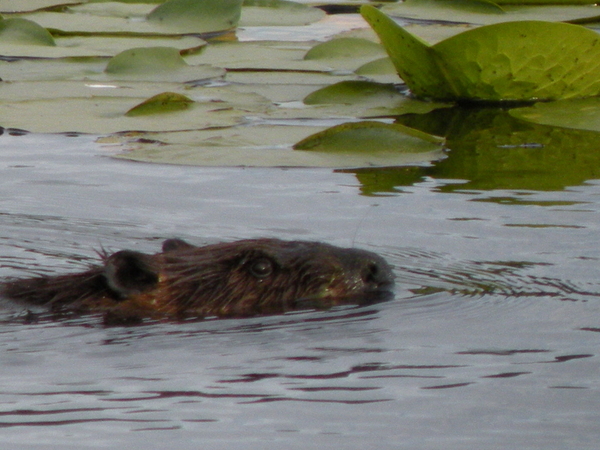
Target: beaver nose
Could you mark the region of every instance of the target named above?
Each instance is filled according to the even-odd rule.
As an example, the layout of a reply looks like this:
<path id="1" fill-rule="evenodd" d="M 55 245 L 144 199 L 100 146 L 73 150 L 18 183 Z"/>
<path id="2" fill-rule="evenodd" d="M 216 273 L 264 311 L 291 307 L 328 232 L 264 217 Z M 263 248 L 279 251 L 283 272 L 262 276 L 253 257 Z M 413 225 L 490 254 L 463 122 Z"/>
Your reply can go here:
<path id="1" fill-rule="evenodd" d="M 345 253 L 342 257 L 348 272 L 353 274 L 356 281 L 362 285 L 362 289 L 369 291 L 386 291 L 393 287 L 395 277 L 391 267 L 384 258 L 374 253 L 365 250 L 357 249 L 345 249 Z"/>
<path id="2" fill-rule="evenodd" d="M 375 255 L 371 255 L 370 257 L 362 259 L 361 264 L 360 275 L 363 282 L 368 289 L 379 290 L 384 290 L 393 286 L 395 277 L 391 268 L 387 262 L 381 258 Z"/>
<path id="3" fill-rule="evenodd" d="M 394 283 L 394 277 L 390 267 L 386 263 L 382 264 L 376 261 L 366 262 L 361 272 L 362 281 L 367 285 L 377 288 L 388 287 Z"/>

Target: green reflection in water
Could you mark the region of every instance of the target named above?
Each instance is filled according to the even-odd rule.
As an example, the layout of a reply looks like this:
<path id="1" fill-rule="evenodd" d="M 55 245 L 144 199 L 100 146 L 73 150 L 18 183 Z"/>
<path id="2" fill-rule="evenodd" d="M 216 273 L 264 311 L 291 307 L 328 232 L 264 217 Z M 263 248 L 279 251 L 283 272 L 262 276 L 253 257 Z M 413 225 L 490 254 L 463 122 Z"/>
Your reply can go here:
<path id="1" fill-rule="evenodd" d="M 446 137 L 448 156 L 428 167 L 412 167 L 351 170 L 362 184 L 362 193 L 367 196 L 401 191 L 403 186 L 410 186 L 428 177 L 439 179 L 453 179 L 464 181 L 441 186 L 440 190 L 444 192 L 463 192 L 467 190 L 485 190 L 502 189 L 547 191 L 563 189 L 568 186 L 580 185 L 588 180 L 600 178 L 600 133 L 591 131 L 568 129 L 525 122 L 512 117 L 507 109 L 497 108 L 456 108 L 435 110 L 427 114 L 398 116 L 398 122 L 432 134 Z"/>

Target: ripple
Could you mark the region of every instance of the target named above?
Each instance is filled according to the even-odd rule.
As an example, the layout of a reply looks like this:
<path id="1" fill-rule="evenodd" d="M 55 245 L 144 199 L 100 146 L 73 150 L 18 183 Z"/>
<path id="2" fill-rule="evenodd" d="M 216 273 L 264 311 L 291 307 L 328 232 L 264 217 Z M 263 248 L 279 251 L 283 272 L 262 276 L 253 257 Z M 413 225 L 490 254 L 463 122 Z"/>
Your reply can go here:
<path id="1" fill-rule="evenodd" d="M 600 284 L 579 282 L 538 275 L 539 269 L 553 264 L 528 261 L 459 261 L 446 254 L 407 249 L 383 254 L 395 268 L 397 286 L 397 298 L 401 299 L 403 306 L 409 310 L 408 314 L 451 310 L 457 313 L 485 308 L 491 303 L 499 309 L 526 308 L 532 304 L 531 299 L 549 299 L 574 302 L 583 302 L 600 298 Z"/>

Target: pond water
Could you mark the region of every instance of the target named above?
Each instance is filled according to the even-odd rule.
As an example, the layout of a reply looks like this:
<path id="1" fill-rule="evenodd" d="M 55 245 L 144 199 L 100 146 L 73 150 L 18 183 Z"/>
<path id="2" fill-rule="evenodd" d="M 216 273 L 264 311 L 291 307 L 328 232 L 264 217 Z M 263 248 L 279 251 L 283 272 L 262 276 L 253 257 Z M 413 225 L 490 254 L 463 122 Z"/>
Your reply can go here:
<path id="1" fill-rule="evenodd" d="M 590 180 L 555 190 L 475 189 L 468 179 L 445 179 L 431 167 L 423 167 L 418 177 L 409 169 L 337 172 L 326 169 L 205 168 L 143 164 L 109 158 L 112 149 L 95 144 L 93 138 L 40 135 L 0 135 L 0 235 L 2 276 L 75 271 L 96 258 L 97 249 L 156 251 L 164 238 L 181 237 L 197 244 L 257 236 L 317 240 L 376 251 L 393 263 L 397 278 L 396 299 L 376 306 L 235 320 L 213 320 L 104 328 L 96 316 L 27 323 L 7 305 L 0 328 L 0 442 L 5 449 L 33 448 L 322 449 L 596 449 L 600 433 L 600 393 L 598 345 L 600 341 L 600 285 L 598 277 L 600 206 L 600 183 Z"/>

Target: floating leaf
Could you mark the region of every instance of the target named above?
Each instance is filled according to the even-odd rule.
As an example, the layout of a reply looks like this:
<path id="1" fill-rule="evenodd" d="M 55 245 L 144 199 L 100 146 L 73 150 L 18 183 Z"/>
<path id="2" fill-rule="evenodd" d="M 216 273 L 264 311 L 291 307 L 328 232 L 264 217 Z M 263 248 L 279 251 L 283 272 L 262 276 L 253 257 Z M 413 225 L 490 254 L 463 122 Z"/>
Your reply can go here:
<path id="1" fill-rule="evenodd" d="M 11 0 L 0 0 L 0 12 L 7 13 L 21 12 L 32 11 L 57 5 L 58 4 L 64 5 L 71 4 L 80 3 L 81 0 L 17 0 L 19 1 Z"/>
<path id="2" fill-rule="evenodd" d="M 169 0 L 154 9 L 147 17 L 149 22 L 157 24 L 168 29 L 176 30 L 176 32 L 195 33 L 203 33 L 226 30 L 235 27 L 240 19 L 242 0 Z"/>
<path id="3" fill-rule="evenodd" d="M 156 6 L 156 2 L 110 2 L 98 4 L 91 3 L 69 6 L 64 12 L 46 11 L 36 11 L 20 15 L 20 17 L 33 20 L 56 34 L 82 34 L 99 33 L 123 36 L 130 35 L 200 34 L 224 31 L 234 28 L 239 20 L 242 0 L 169 0 Z"/>
<path id="4" fill-rule="evenodd" d="M 126 116 L 131 117 L 155 114 L 161 114 L 188 109 L 194 101 L 183 95 L 171 92 L 163 92 L 165 93 L 158 94 L 137 105 L 126 112 Z"/>
<path id="5" fill-rule="evenodd" d="M 338 38 L 316 45 L 309 50 L 303 58 L 307 60 L 318 59 L 347 58 L 353 58 L 366 56 L 373 59 L 379 54 L 385 53 L 385 49 L 381 45 L 367 39 L 347 37 L 348 38 Z"/>
<path id="6" fill-rule="evenodd" d="M 319 104 L 352 104 L 362 102 L 366 100 L 378 104 L 392 99 L 392 101 L 399 101 L 406 98 L 398 92 L 394 85 L 388 84 L 382 84 L 366 81 L 357 80 L 359 81 L 345 81 L 334 84 L 318 90 L 310 94 L 304 99 L 304 103 L 308 105 Z"/>
<path id="7" fill-rule="evenodd" d="M 516 101 L 594 96 L 600 94 L 600 36 L 595 32 L 580 26 L 570 24 L 534 21 L 507 22 L 478 28 L 461 33 L 431 46 L 409 33 L 384 14 L 369 5 L 361 7 L 362 14 L 380 36 L 398 72 L 416 96 L 441 99 L 499 101 Z"/>
<path id="8" fill-rule="evenodd" d="M 406 164 L 431 161 L 445 156 L 438 146 L 431 145 L 419 153 L 406 153 L 395 151 L 373 153 L 357 152 L 353 153 L 341 152 L 295 151 L 291 148 L 294 142 L 324 129 L 324 127 L 306 126 L 286 126 L 259 125 L 159 134 L 153 133 L 130 138 L 132 142 L 127 142 L 128 136 L 117 137 L 130 150 L 116 157 L 147 162 L 212 166 L 306 167 L 331 167 L 335 168 L 396 166 Z"/>
<path id="9" fill-rule="evenodd" d="M 595 4 L 598 2 L 595 0 L 495 0 L 493 1 L 499 5 L 520 5 L 524 4 L 547 5 L 578 5 Z"/>
<path id="10" fill-rule="evenodd" d="M 31 45 L 52 46 L 56 45 L 54 40 L 50 33 L 44 28 L 32 21 L 20 18 L 15 18 L 11 19 L 0 20 L 0 42 L 5 43 L 14 43 L 22 45 Z"/>
<path id="11" fill-rule="evenodd" d="M 466 2 L 457 2 L 453 0 L 407 0 L 397 3 L 388 3 L 382 6 L 381 11 L 392 16 L 416 20 L 421 20 L 429 22 L 442 21 L 446 23 L 484 25 L 508 21 L 531 20 L 563 21 L 595 16 L 599 14 L 596 8 L 588 6 L 582 6 L 580 1 L 567 3 L 560 0 L 550 1 L 551 5 L 542 7 L 531 5 L 532 0 L 526 0 L 513 4 L 504 4 L 500 9 L 496 4 L 496 10 L 480 3 L 478 11 L 475 7 L 465 8 Z M 502 2 L 494 2 L 498 4 Z"/>
<path id="12" fill-rule="evenodd" d="M 239 25 L 244 27 L 253 26 L 291 26 L 306 25 L 322 19 L 326 14 L 320 9 L 306 5 L 290 1 L 280 0 L 244 0 Z"/>
<path id="13" fill-rule="evenodd" d="M 148 72 L 163 71 L 175 71 L 187 67 L 187 63 L 183 59 L 177 49 L 168 47 L 148 47 L 146 48 L 137 48 L 124 51 L 113 57 L 108 63 L 105 70 L 105 73 L 125 75 L 140 75 Z"/>
<path id="14" fill-rule="evenodd" d="M 340 124 L 310 136 L 294 145 L 294 150 L 307 150 L 325 152 L 383 154 L 390 152 L 411 153 L 429 152 L 439 150 L 439 146 L 443 140 L 419 131 L 397 124 L 390 124 L 374 121 L 363 121 Z"/>
<path id="15" fill-rule="evenodd" d="M 158 88 L 165 89 L 165 84 L 131 82 L 123 90 L 114 85 L 99 85 L 89 82 L 47 82 L 40 86 L 40 82 L 0 84 L 0 90 L 10 89 L 12 93 L 5 101 L 0 101 L 0 126 L 7 128 L 16 128 L 41 133 L 78 132 L 96 134 L 106 134 L 132 130 L 161 131 L 170 131 L 229 126 L 242 122 L 245 116 L 263 114 L 269 110 L 271 103 L 263 97 L 256 94 L 235 92 L 224 88 L 187 88 L 173 84 L 169 85 L 172 92 L 184 91 L 182 94 L 194 101 L 188 108 L 165 114 L 126 116 L 125 113 L 137 104 L 156 94 Z M 29 85 L 34 85 L 33 92 L 30 97 L 26 97 Z"/>
<path id="16" fill-rule="evenodd" d="M 166 47 L 146 47 L 127 50 L 110 59 L 104 71 L 110 80 L 177 81 L 181 82 L 203 80 L 224 76 L 224 70 L 207 65 L 191 66 L 186 63 L 180 55 L 177 49 Z M 98 80 L 102 78 L 95 76 L 89 77 Z"/>
<path id="17" fill-rule="evenodd" d="M 385 58 L 380 58 L 365 64 L 359 67 L 355 72 L 356 74 L 361 75 L 379 75 L 383 74 L 396 73 L 394 64 L 389 57 L 383 57 Z"/>
<path id="18" fill-rule="evenodd" d="M 373 7 L 364 5 L 361 9 L 361 14 L 379 36 L 400 76 L 417 96 L 423 97 L 440 98 L 444 99 L 453 96 L 449 92 L 451 88 L 438 65 L 438 57 L 429 45 L 424 41 L 408 32 L 397 24 L 390 18 Z"/>

